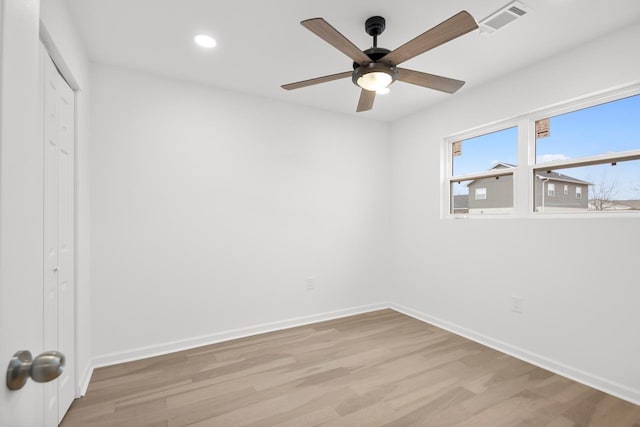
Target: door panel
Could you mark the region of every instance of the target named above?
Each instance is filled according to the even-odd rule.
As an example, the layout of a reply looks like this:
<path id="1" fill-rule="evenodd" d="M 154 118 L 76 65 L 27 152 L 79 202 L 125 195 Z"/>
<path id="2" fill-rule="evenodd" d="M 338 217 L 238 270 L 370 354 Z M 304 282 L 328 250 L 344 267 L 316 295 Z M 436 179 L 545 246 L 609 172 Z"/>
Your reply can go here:
<path id="1" fill-rule="evenodd" d="M 59 83 L 61 87 L 58 106 L 59 115 L 58 130 L 59 143 L 58 162 L 58 246 L 59 260 L 58 283 L 58 350 L 67 356 L 65 370 L 59 379 L 59 412 L 58 421 L 60 421 L 70 406 L 75 396 L 75 266 L 74 262 L 75 220 L 74 216 L 75 206 L 75 170 L 74 163 L 75 155 L 74 151 L 75 141 L 75 116 L 74 93 L 58 73 Z"/>
<path id="2" fill-rule="evenodd" d="M 50 57 L 41 49 L 45 68 L 44 95 L 44 164 L 45 182 L 44 205 L 45 214 L 44 223 L 44 259 L 45 264 L 44 287 L 45 302 L 44 307 L 44 347 L 62 352 L 66 357 L 66 368 L 58 379 L 45 385 L 45 426 L 56 426 L 63 417 L 74 398 L 75 350 L 74 251 L 74 94 L 58 72 Z"/>
<path id="3" fill-rule="evenodd" d="M 58 250 L 57 246 L 58 202 L 58 134 L 57 130 L 58 114 L 57 94 L 59 89 L 57 80 L 50 69 L 55 68 L 41 46 L 41 56 L 44 62 L 44 151 L 44 248 L 44 304 L 43 308 L 44 318 L 44 349 L 58 349 L 57 333 L 58 325 L 57 316 L 58 282 Z M 43 384 L 45 391 L 45 399 L 44 406 L 46 425 L 56 425 L 58 416 L 58 380 Z"/>

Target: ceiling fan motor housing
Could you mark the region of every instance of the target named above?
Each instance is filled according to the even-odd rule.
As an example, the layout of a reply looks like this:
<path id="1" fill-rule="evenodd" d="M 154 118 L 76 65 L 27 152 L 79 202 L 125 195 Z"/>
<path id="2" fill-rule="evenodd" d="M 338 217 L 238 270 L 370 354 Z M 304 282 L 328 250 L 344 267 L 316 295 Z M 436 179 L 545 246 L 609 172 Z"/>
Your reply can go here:
<path id="1" fill-rule="evenodd" d="M 391 52 L 390 50 L 383 48 L 374 47 L 363 51 L 371 60 L 373 62 L 377 62 L 386 55 Z M 356 62 L 353 62 L 353 69 L 355 70 L 362 65 Z M 389 63 L 388 65 L 393 66 Z"/>

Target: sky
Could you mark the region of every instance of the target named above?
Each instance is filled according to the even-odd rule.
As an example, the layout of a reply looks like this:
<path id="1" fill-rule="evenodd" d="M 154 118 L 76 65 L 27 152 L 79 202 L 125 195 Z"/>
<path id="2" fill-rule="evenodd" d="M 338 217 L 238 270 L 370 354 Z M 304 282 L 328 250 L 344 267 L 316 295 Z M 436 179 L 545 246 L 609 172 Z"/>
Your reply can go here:
<path id="1" fill-rule="evenodd" d="M 640 149 L 640 94 L 627 98 L 568 113 L 550 118 L 550 136 L 538 139 L 536 146 L 536 162 L 542 162 L 565 159 L 575 159 L 586 156 Z M 462 155 L 454 157 L 453 172 L 456 175 L 486 171 L 498 162 L 517 164 L 517 129 L 516 127 L 462 141 Z M 608 164 L 577 168 L 564 169 L 560 172 L 592 183 L 591 189 L 596 189 L 600 185 L 613 186 L 614 190 L 612 198 L 617 200 L 640 199 L 640 160 L 620 162 L 615 166 Z M 465 194 L 464 186 L 455 185 L 454 194 Z"/>

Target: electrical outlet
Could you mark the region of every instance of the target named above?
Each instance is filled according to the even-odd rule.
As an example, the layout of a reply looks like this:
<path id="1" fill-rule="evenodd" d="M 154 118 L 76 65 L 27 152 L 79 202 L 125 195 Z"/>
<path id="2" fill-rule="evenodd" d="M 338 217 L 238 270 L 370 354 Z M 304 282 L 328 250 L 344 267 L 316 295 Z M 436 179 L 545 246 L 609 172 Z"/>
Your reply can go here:
<path id="1" fill-rule="evenodd" d="M 306 289 L 309 290 L 314 290 L 315 286 L 315 278 L 311 277 L 308 277 L 306 281 Z"/>
<path id="2" fill-rule="evenodd" d="M 522 314 L 523 310 L 523 298 L 521 297 L 516 296 L 512 296 L 511 301 L 511 311 L 516 312 L 514 313 Z"/>

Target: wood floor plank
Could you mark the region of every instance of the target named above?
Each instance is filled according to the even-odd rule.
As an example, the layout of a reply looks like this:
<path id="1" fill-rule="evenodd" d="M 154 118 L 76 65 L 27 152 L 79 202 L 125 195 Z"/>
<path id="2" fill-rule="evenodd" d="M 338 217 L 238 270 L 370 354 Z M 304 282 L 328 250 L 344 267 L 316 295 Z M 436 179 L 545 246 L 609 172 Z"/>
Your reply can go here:
<path id="1" fill-rule="evenodd" d="M 75 401 L 62 423 L 63 427 L 89 427 L 276 426 L 428 426 L 432 427 L 519 426 L 574 427 L 580 426 L 640 427 L 640 407 L 614 397 L 391 310 L 373 312 L 230 341 L 172 354 L 96 369 L 85 397 Z"/>

